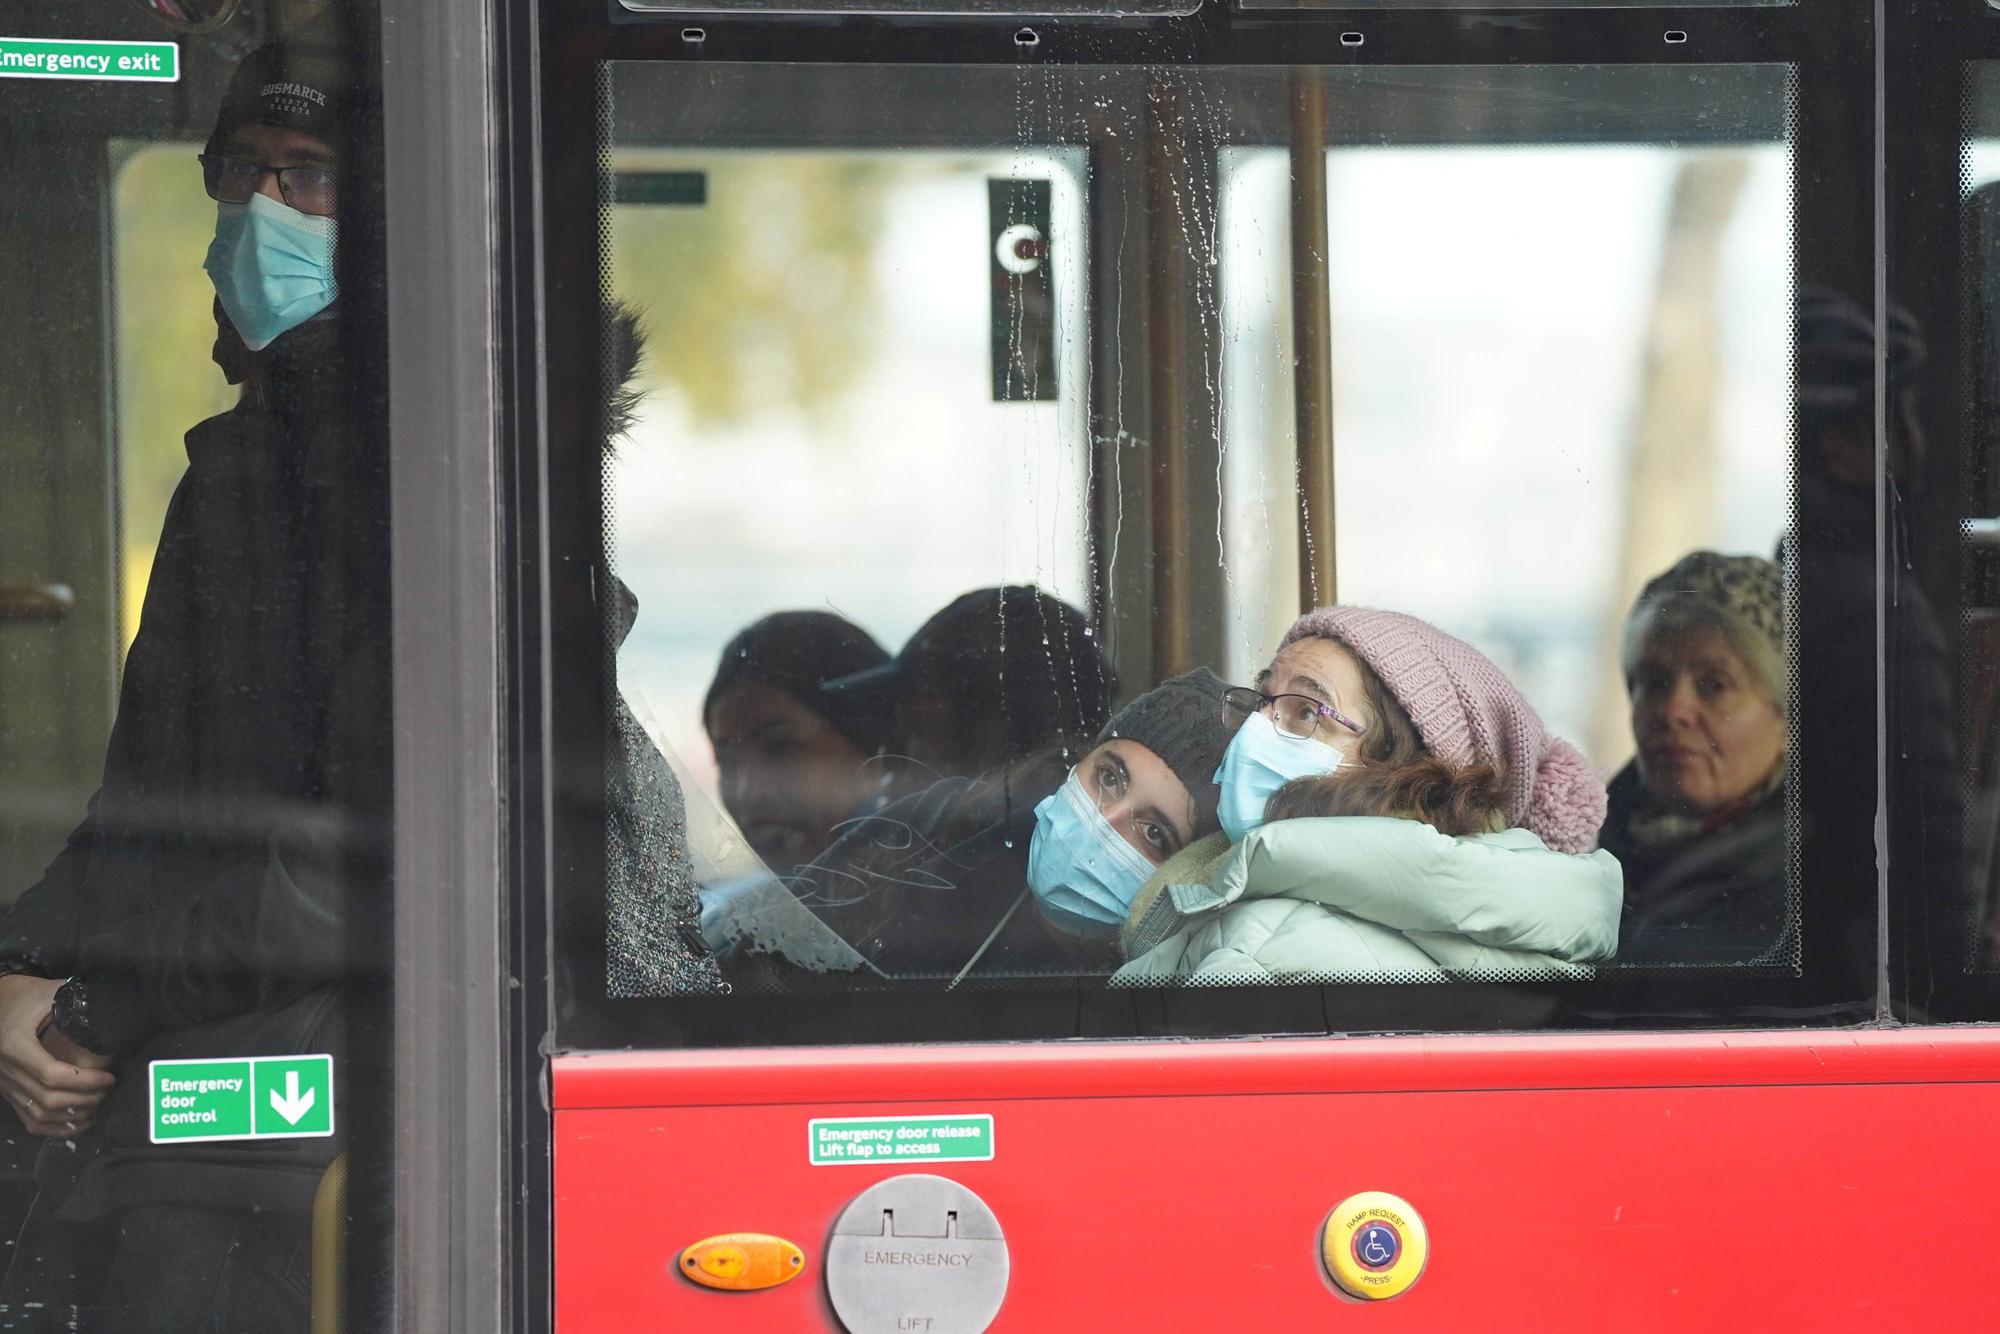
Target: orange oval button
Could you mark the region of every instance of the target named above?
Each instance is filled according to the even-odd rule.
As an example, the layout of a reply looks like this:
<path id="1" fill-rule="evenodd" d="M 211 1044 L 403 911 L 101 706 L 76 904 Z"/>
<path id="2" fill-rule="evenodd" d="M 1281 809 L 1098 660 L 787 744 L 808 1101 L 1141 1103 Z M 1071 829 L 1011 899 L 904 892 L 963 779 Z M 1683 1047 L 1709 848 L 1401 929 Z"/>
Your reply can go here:
<path id="1" fill-rule="evenodd" d="M 767 1234 L 739 1233 L 708 1237 L 689 1246 L 680 1253 L 679 1271 L 695 1283 L 720 1290 L 751 1291 L 774 1287 L 795 1277 L 804 1269 L 803 1251 L 791 1242 Z"/>

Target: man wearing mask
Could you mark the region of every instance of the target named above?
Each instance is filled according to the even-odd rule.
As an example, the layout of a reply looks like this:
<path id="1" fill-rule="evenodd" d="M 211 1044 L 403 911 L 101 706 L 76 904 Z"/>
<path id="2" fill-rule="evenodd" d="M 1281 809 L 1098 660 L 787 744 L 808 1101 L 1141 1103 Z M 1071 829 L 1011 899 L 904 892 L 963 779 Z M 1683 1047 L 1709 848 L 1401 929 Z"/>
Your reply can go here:
<path id="1" fill-rule="evenodd" d="M 29 1132 L 50 1139 L 35 1167 L 39 1193 L 0 1291 L 0 1328 L 269 1331 L 306 1328 L 310 1204 L 339 1138 L 152 1144 L 147 1067 L 152 1060 L 330 1053 L 344 1066 L 344 992 L 376 982 L 387 960 L 356 961 L 345 937 L 351 896 L 386 884 L 388 738 L 380 707 L 387 693 L 386 456 L 372 433 L 350 429 L 334 276 L 341 148 L 349 129 L 349 84 L 340 52 L 295 40 L 255 51 L 236 71 L 199 165 L 218 217 L 205 267 L 216 287 L 217 363 L 242 392 L 238 407 L 189 431 L 189 465 L 166 516 L 98 792 L 63 852 L 0 920 L 0 1092 Z"/>

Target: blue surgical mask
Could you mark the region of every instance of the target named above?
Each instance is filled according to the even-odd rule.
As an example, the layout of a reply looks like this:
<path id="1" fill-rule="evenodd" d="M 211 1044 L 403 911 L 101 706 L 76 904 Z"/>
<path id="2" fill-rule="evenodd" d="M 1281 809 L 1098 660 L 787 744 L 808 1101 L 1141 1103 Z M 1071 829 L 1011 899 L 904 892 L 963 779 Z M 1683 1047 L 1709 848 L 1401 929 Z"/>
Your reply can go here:
<path id="1" fill-rule="evenodd" d="M 247 204 L 219 203 L 216 233 L 204 263 L 223 308 L 247 348 L 256 352 L 327 308 L 336 296 L 334 253 L 337 224 L 333 218 L 309 216 L 263 194 L 253 194 Z"/>
<path id="2" fill-rule="evenodd" d="M 1111 826 L 1074 772 L 1064 785 L 1036 806 L 1036 828 L 1030 847 L 1028 883 L 1044 915 L 1060 927 L 1076 935 L 1104 938 L 1114 933 L 1154 867 L 1152 863 Z"/>
<path id="3" fill-rule="evenodd" d="M 1232 845 L 1265 823 L 1265 809 L 1272 795 L 1293 779 L 1332 773 L 1342 764 L 1342 752 L 1318 740 L 1293 737 L 1281 732 L 1269 714 L 1260 711 L 1248 717 L 1232 739 L 1216 777 L 1220 790 L 1218 818 Z"/>

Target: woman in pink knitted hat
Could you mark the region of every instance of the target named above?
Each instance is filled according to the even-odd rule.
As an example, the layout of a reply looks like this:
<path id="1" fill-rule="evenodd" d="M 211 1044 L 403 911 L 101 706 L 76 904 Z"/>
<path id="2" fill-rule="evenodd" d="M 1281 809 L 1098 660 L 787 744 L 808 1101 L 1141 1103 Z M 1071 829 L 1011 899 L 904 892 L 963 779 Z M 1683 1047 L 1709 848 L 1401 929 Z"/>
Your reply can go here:
<path id="1" fill-rule="evenodd" d="M 1120 937 L 1127 960 L 1115 983 L 1391 980 L 1576 975 L 1616 951 L 1623 874 L 1610 854 L 1590 851 L 1605 814 L 1606 788 L 1576 748 L 1549 735 L 1535 710 L 1497 667 L 1476 649 L 1412 616 L 1363 608 L 1331 606 L 1299 618 L 1254 689 L 1233 689 L 1226 698 L 1247 715 L 1218 772 L 1222 833 L 1163 864 L 1135 901 Z"/>

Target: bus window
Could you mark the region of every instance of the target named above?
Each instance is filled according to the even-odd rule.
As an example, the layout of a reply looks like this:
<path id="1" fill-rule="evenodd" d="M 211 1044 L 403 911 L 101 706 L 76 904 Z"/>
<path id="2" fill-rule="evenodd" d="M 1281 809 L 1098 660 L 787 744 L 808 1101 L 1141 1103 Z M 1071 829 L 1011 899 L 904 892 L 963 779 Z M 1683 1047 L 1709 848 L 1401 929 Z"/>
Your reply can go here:
<path id="1" fill-rule="evenodd" d="M 213 226 L 202 181 L 187 170 L 187 162 L 204 147 L 199 140 L 170 143 L 115 142 L 111 147 L 114 174 L 112 232 L 116 313 L 115 346 L 122 350 L 117 379 L 118 515 L 121 647 L 128 648 L 136 632 L 168 502 L 188 462 L 181 437 L 184 425 L 226 412 L 235 397 L 225 377 L 210 371 L 208 327 L 214 322 L 203 298 L 212 291 L 206 274 L 186 262 L 190 253 L 205 252 Z"/>
<path id="2" fill-rule="evenodd" d="M 931 0 L 779 0 L 732 0 L 721 6 L 696 0 L 619 0 L 624 9 L 641 14 L 670 16 L 678 12 L 715 12 L 718 8 L 767 13 L 920 13 L 928 17 L 1019 14 L 1036 17 L 1097 17 L 1184 16 L 1198 10 L 1200 0 L 1034 0 L 1025 6 L 1014 0 L 947 0 L 942 5 Z"/>
<path id="3" fill-rule="evenodd" d="M 1292 383 L 1291 155 L 1279 148 L 1225 150 L 1223 170 L 1225 507 L 1232 565 L 1228 659 L 1238 680 L 1255 672 L 1300 605 L 1300 536 L 1333 545 L 1340 601 L 1408 609 L 1486 649 L 1559 735 L 1572 738 L 1610 782 L 1611 806 L 1598 842 L 1618 854 L 1627 896 L 1616 966 L 1796 963 L 1796 892 L 1786 868 L 1786 702 L 1792 668 L 1778 551 L 1791 523 L 1792 157 L 1782 124 L 1786 70 L 1751 66 L 1728 71 L 1699 143 L 1492 143 L 1446 134 L 1418 145 L 1363 143 L 1327 149 L 1325 240 L 1331 315 L 1335 506 L 1327 534 L 1275 530 L 1269 516 L 1291 508 L 1297 435 Z M 1688 738 L 1726 748 L 1732 740 L 1635 689 L 1635 669 L 1663 644 L 1660 614 L 1726 628 L 1735 672 L 1770 702 L 1740 761 L 1716 750 L 1718 773 L 1694 773 Z M 1704 550 L 1728 555 L 1715 578 L 1761 585 L 1760 608 L 1722 604 L 1684 556 Z M 1748 802 L 1726 837 L 1690 837 L 1694 826 Z M 1523 97 L 1525 80 L 1484 78 L 1487 98 Z M 1671 72 L 1654 68 L 1632 77 L 1670 98 Z"/>
<path id="4" fill-rule="evenodd" d="M 638 614 L 620 650 L 620 689 L 687 789 L 695 864 L 712 880 L 744 874 L 753 848 L 724 813 L 704 703 L 724 648 L 763 614 L 804 606 L 857 623 L 855 667 L 875 665 L 874 640 L 903 641 L 956 594 L 985 583 L 1038 582 L 1074 606 L 1091 596 L 1084 548 L 1088 431 L 1079 396 L 1058 386 L 1084 383 L 1081 164 L 1073 151 L 974 153 L 789 153 L 730 151 L 678 156 L 637 150 L 615 154 L 611 166 L 629 196 L 637 182 L 679 179 L 698 184 L 698 199 L 613 205 L 611 291 L 636 313 L 644 344 L 635 378 L 636 417 L 607 460 L 611 566 L 635 595 Z M 990 386 L 989 231 L 993 190 L 1010 181 L 1039 186 L 1051 200 L 1049 259 L 1058 306 L 1042 320 L 1051 343 L 1046 386 L 997 402 Z M 880 774 L 860 773 L 861 787 L 815 831 L 795 830 L 790 856 L 807 862 Z M 907 562 L 913 541 L 937 554 L 915 569 Z M 787 812 L 771 810 L 762 818 L 787 828 Z M 798 585 L 800 568 L 816 570 L 811 588 Z"/>
<path id="5" fill-rule="evenodd" d="M 27 1329 L 302 1329 L 343 1294 L 348 1219 L 356 1221 L 356 1273 L 383 1273 L 366 1249 L 388 1218 L 373 1165 L 344 1197 L 346 1163 L 385 1164 L 389 1137 L 375 1127 L 386 1077 L 391 794 L 386 386 L 369 350 L 380 347 L 382 273 L 371 15 L 363 5 L 226 6 L 198 33 L 176 6 L 95 6 L 89 15 L 0 3 L 0 251 L 12 276 L 0 344 L 0 804 L 0 1142 L 6 1145 L 0 1203 L 13 1242 L 0 1286 L 0 1324 Z M 372 1276 L 354 1286 L 369 1310 L 381 1299 Z"/>
<path id="6" fill-rule="evenodd" d="M 557 912 L 581 1043 L 854 1039 L 876 1021 L 969 1035 L 1672 1022 L 1738 1004 L 1857 1004 L 1873 976 L 1873 881 L 1842 830 L 1807 838 L 1813 812 L 1876 799 L 1872 774 L 1797 766 L 1853 678 L 1872 711 L 1870 660 L 1805 656 L 1813 626 L 1849 628 L 1829 509 L 1802 500 L 1792 444 L 1802 221 L 1793 199 L 1792 72 L 1782 65 L 1453 69 L 868 68 L 865 100 L 849 66 L 609 64 L 601 82 L 599 419 L 608 435 L 594 601 L 606 635 L 602 798 L 577 825 Z M 1448 876 L 1478 885 L 1478 911 L 1439 893 Z"/>
<path id="7" fill-rule="evenodd" d="M 1371 8 L 1360 0 L 1243 0 L 1244 8 L 1335 11 Z M 1545 10 L 1603 9 L 1638 7 L 1641 0 L 1528 0 L 1514 8 Z M 1691 0 L 1689 7 L 1742 8 L 1783 5 L 1788 0 Z M 1473 0 L 1419 0 L 1409 8 L 1447 10 L 1489 8 Z M 1687 40 L 1683 32 L 1678 41 Z"/>
<path id="8" fill-rule="evenodd" d="M 1900 1003 L 1915 1015 L 1965 1019 L 1991 1015 L 1991 978 L 2000 960 L 1996 884 L 2000 884 L 2000 771 L 1995 752 L 2000 606 L 1995 558 L 2000 552 L 2000 500 L 1993 463 L 2000 390 L 1992 365 L 2000 323 L 2000 73 L 1991 62 L 1968 62 L 1958 89 L 1964 139 L 1957 161 L 1937 163 L 1938 180 L 1923 197 L 1956 202 L 1965 268 L 1954 291 L 1939 281 L 1936 258 L 1903 256 L 1891 270 L 1891 305 L 1881 339 L 1886 389 L 1883 448 L 1888 474 L 1890 567 L 1903 590 L 1887 620 L 1901 668 L 1891 712 L 1893 742 L 1906 761 L 1895 773 L 1893 847 L 1913 872 L 1896 878 L 1892 916 L 1915 963 L 1896 969 Z M 1954 334 L 1965 341 L 1958 366 L 1949 355 Z M 1939 209 L 1937 227 L 1951 225 Z"/>

